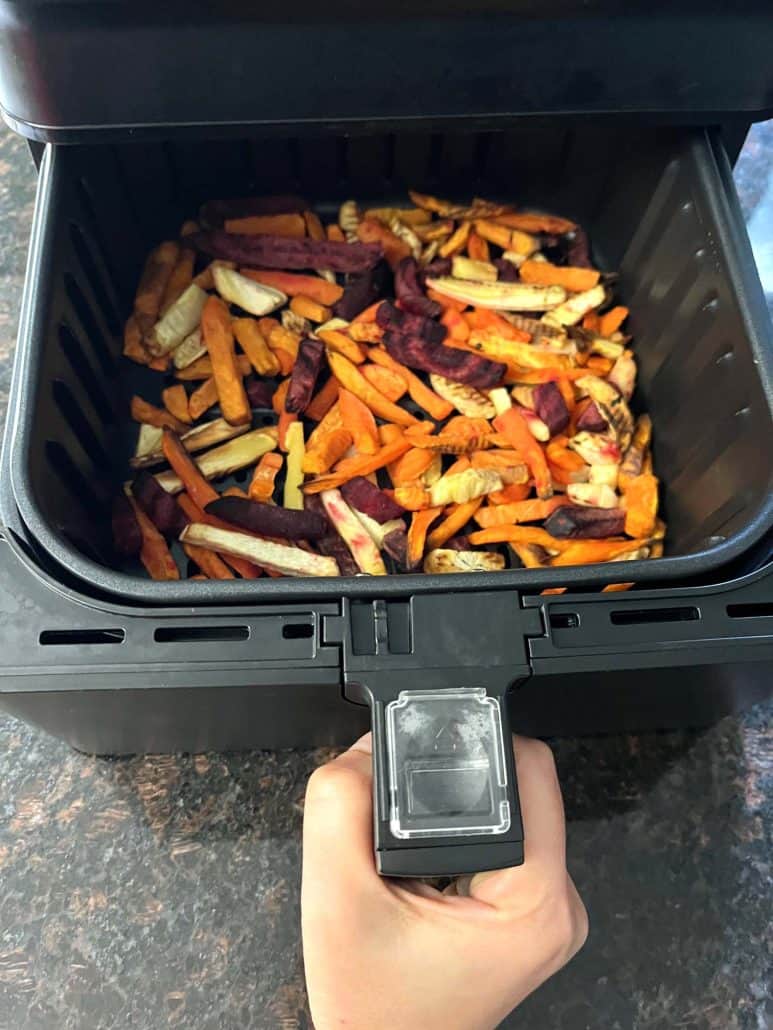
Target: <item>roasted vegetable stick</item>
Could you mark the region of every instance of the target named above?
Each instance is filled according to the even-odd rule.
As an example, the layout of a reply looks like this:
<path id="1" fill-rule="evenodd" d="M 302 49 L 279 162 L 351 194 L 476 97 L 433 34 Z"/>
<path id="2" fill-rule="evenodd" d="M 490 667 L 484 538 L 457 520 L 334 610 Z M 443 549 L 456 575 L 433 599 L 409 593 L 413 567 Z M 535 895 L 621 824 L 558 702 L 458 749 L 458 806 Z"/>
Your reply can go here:
<path id="1" fill-rule="evenodd" d="M 305 295 L 299 294 L 292 298 L 289 305 L 291 311 L 300 317 L 315 323 L 323 323 L 329 320 L 332 316 L 332 312 L 331 308 L 320 304 L 313 299 Z"/>
<path id="2" fill-rule="evenodd" d="M 425 574 L 444 574 L 501 571 L 505 568 L 505 560 L 503 556 L 495 552 L 474 551 L 458 550 L 454 548 L 444 549 L 440 548 L 429 552 L 425 559 L 423 567 Z"/>
<path id="3" fill-rule="evenodd" d="M 358 566 L 363 573 L 374 575 L 386 575 L 386 568 L 379 552 L 371 537 L 355 514 L 346 503 L 338 488 L 321 491 L 320 496 L 329 519 L 345 542 Z"/>
<path id="4" fill-rule="evenodd" d="M 142 545 L 140 553 L 140 560 L 151 577 L 156 580 L 176 580 L 180 579 L 180 573 L 163 536 L 154 525 L 152 521 L 139 506 L 127 488 L 126 495 L 131 505 L 142 536 Z"/>
<path id="5" fill-rule="evenodd" d="M 186 450 L 191 453 L 206 449 L 229 440 L 248 431 L 248 426 L 233 427 L 222 419 L 217 419 L 187 430 L 180 438 Z M 162 447 L 163 430 L 159 428 L 157 439 L 154 438 L 152 447 L 143 453 L 139 453 L 129 461 L 132 468 L 143 468 L 162 462 L 164 458 Z M 144 429 L 141 425 L 141 434 Z"/>
<path id="6" fill-rule="evenodd" d="M 223 530 L 201 523 L 191 523 L 183 532 L 180 539 L 184 543 L 190 543 L 222 553 L 244 558 L 262 567 L 290 576 L 312 576 L 316 577 L 339 576 L 336 560 L 307 552 L 299 547 L 287 546 L 267 540 L 261 540 L 244 533 Z"/>
<path id="7" fill-rule="evenodd" d="M 609 337 L 618 330 L 629 315 L 629 309 L 624 306 L 615 306 L 601 316 L 599 324 L 599 335 L 603 337 Z"/>
<path id="8" fill-rule="evenodd" d="M 466 304 L 510 311 L 549 311 L 563 304 L 566 298 L 566 290 L 560 286 L 539 286 L 516 282 L 471 282 L 446 276 L 428 279 L 427 284 L 435 293 Z"/>
<path id="9" fill-rule="evenodd" d="M 281 455 L 275 452 L 265 453 L 255 468 L 248 490 L 249 497 L 254 501 L 265 502 L 272 498 L 275 487 L 276 478 L 283 464 L 283 459 Z"/>
<path id="10" fill-rule="evenodd" d="M 249 423 L 251 419 L 251 409 L 235 358 L 234 343 L 229 310 L 223 301 L 213 296 L 208 299 L 203 310 L 201 320 L 203 336 L 212 362 L 213 372 L 223 417 L 230 423 L 235 425 Z"/>
<path id="11" fill-rule="evenodd" d="M 650 474 L 642 474 L 636 477 L 620 476 L 620 485 L 625 501 L 625 532 L 631 537 L 649 537 L 654 531 L 658 505 L 658 481 L 656 477 Z"/>
<path id="12" fill-rule="evenodd" d="M 169 493 L 176 493 L 183 489 L 183 479 L 169 453 L 182 468 L 191 469 L 187 477 L 193 480 L 194 471 L 198 473 L 194 479 L 201 490 L 201 480 L 214 479 L 228 475 L 239 469 L 252 464 L 268 451 L 275 450 L 277 443 L 277 430 L 273 427 L 263 427 L 249 432 L 201 455 L 194 461 L 180 444 L 180 451 L 188 459 L 184 464 L 175 444 L 176 434 L 165 432 L 164 453 L 174 471 L 157 473 L 156 478 Z M 201 507 L 205 507 L 209 500 L 213 499 L 214 488 L 209 487 L 202 504 L 195 486 L 192 492 L 186 485 L 188 491 Z"/>
<path id="13" fill-rule="evenodd" d="M 207 513 L 223 520 L 233 526 L 259 535 L 290 540 L 317 540 L 330 531 L 327 521 L 321 514 L 307 510 L 293 510 L 278 505 L 258 502 L 248 498 L 223 496 L 207 505 Z"/>
<path id="14" fill-rule="evenodd" d="M 551 478 L 544 452 L 530 431 L 521 411 L 517 408 L 513 407 L 499 415 L 493 421 L 493 426 L 507 438 L 514 450 L 522 454 L 530 469 L 534 478 L 538 497 L 543 500 L 549 499 L 553 494 Z"/>
<path id="15" fill-rule="evenodd" d="M 572 542 L 568 540 L 555 538 L 542 528 L 528 526 L 498 526 L 476 531 L 469 535 L 469 542 L 475 546 L 496 543 L 514 542 L 536 544 L 543 547 L 550 552 L 561 552 L 567 549 Z"/>
<path id="16" fill-rule="evenodd" d="M 350 432 L 342 428 L 332 428 L 311 445 L 311 441 L 305 452 L 303 463 L 303 473 L 318 475 L 327 473 L 346 453 L 352 445 L 353 440 Z"/>
<path id="17" fill-rule="evenodd" d="M 182 423 L 190 424 L 191 419 L 188 407 L 188 398 L 184 387 L 181 383 L 167 388 L 162 391 L 162 398 L 167 411 Z"/>
<path id="18" fill-rule="evenodd" d="M 360 367 L 360 371 L 370 384 L 390 401 L 396 402 L 402 398 L 408 390 L 405 380 L 395 372 L 385 367 L 375 364 L 366 364 Z"/>
<path id="19" fill-rule="evenodd" d="M 161 244 L 151 252 L 144 267 L 134 300 L 134 311 L 136 319 L 142 333 L 148 333 L 158 318 L 160 307 L 168 282 L 172 275 L 178 259 L 180 248 L 176 242 L 168 241 Z"/>
<path id="20" fill-rule="evenodd" d="M 564 497 L 554 497 L 547 501 L 539 500 L 525 500 L 484 508 L 477 512 L 475 520 L 483 529 L 498 525 L 541 521 L 547 518 L 556 508 L 568 503 Z"/>
<path id="21" fill-rule="evenodd" d="M 156 407 L 135 394 L 131 399 L 130 405 L 132 420 L 161 428 L 170 428 L 185 434 L 187 428 L 186 424 L 169 412 Z"/>
<path id="22" fill-rule="evenodd" d="M 293 214 L 279 214 L 255 215 L 225 220 L 224 227 L 227 232 L 250 234 L 272 234 L 278 236 L 294 238 L 303 238 L 306 234 L 306 222 L 301 214 L 291 213 Z"/>
<path id="23" fill-rule="evenodd" d="M 274 376 L 280 372 L 280 364 L 275 354 L 269 347 L 259 329 L 256 321 L 251 318 L 238 318 L 233 321 L 232 329 L 237 340 L 255 370 L 259 375 Z"/>
<path id="24" fill-rule="evenodd" d="M 214 377 L 210 377 L 201 384 L 191 395 L 189 399 L 189 410 L 192 420 L 196 420 L 219 401 L 217 387 Z"/>
<path id="25" fill-rule="evenodd" d="M 287 427 L 286 436 L 287 456 L 283 500 L 284 506 L 290 509 L 303 510 L 303 494 L 301 488 L 304 476 L 303 465 L 305 450 L 303 424 L 297 421 Z"/>
<path id="26" fill-rule="evenodd" d="M 305 412 L 306 417 L 315 421 L 321 421 L 338 399 L 339 387 L 337 380 L 332 376 L 312 399 Z"/>
<path id="27" fill-rule="evenodd" d="M 205 380 L 213 376 L 212 359 L 207 353 L 185 368 L 177 371 L 174 376 L 182 382 Z M 236 370 L 241 377 L 249 375 L 252 370 L 251 362 L 245 354 L 238 354 L 236 358 Z"/>
<path id="28" fill-rule="evenodd" d="M 552 566 L 563 566 L 620 560 L 626 556 L 637 552 L 647 545 L 647 539 L 619 540 L 597 539 L 593 540 L 572 541 L 562 549 L 562 553 L 552 560 Z"/>
<path id="29" fill-rule="evenodd" d="M 232 529 L 229 525 L 214 516 L 207 514 L 187 493 L 183 492 L 178 495 L 178 502 L 191 522 L 199 522 L 223 529 Z M 242 558 L 227 555 L 222 558 L 233 570 L 246 579 L 254 579 L 260 577 L 262 570 L 253 563 Z M 214 497 L 218 497 L 215 492 Z"/>
<path id="30" fill-rule="evenodd" d="M 416 424 L 419 420 L 402 408 L 389 401 L 374 389 L 368 381 L 363 377 L 354 364 L 340 354 L 333 352 L 328 352 L 328 358 L 332 373 L 338 381 L 341 387 L 349 390 L 362 400 L 375 415 L 388 421 L 405 426 Z"/>
<path id="31" fill-rule="evenodd" d="M 383 250 L 384 256 L 393 271 L 402 259 L 411 256 L 410 246 L 402 240 L 383 224 L 374 219 L 364 219 L 357 225 L 357 238 L 364 244 L 380 244 Z"/>
<path id="32" fill-rule="evenodd" d="M 599 283 L 600 273 L 594 269 L 565 266 L 558 266 L 546 261 L 540 261 L 526 260 L 521 266 L 519 272 L 522 282 L 545 286 L 558 285 L 573 293 L 579 293 L 590 290 Z"/>
<path id="33" fill-rule="evenodd" d="M 208 579 L 235 579 L 234 574 L 225 563 L 215 552 L 190 544 L 183 544 L 183 549 L 187 557 L 193 561 Z"/>
<path id="34" fill-rule="evenodd" d="M 561 236 L 571 232 L 577 228 L 576 223 L 554 215 L 528 212 L 511 212 L 491 218 L 496 223 L 531 234 L 543 234 Z"/>
<path id="35" fill-rule="evenodd" d="M 318 333 L 319 338 L 325 343 L 327 347 L 344 356 L 351 362 L 355 364 L 361 364 L 365 359 L 363 348 L 344 333 L 337 330 L 328 330 L 320 329 Z"/>
<path id="36" fill-rule="evenodd" d="M 452 404 L 442 398 L 432 390 L 417 376 L 410 370 L 395 360 L 382 347 L 372 348 L 369 354 L 371 361 L 396 373 L 406 382 L 410 398 L 434 419 L 440 421 L 448 417 L 454 409 Z"/>
<path id="37" fill-rule="evenodd" d="M 441 547 L 464 528 L 480 507 L 483 501 L 482 496 L 461 504 L 456 504 L 449 508 L 444 519 L 427 537 L 426 545 L 428 550 L 433 550 Z"/>
<path id="38" fill-rule="evenodd" d="M 408 532 L 408 541 L 407 562 L 409 569 L 413 569 L 421 563 L 424 552 L 427 534 L 429 527 L 442 513 L 443 507 L 434 507 L 414 512 L 411 519 L 411 523 Z"/>
<path id="39" fill-rule="evenodd" d="M 349 391 L 341 388 L 339 392 L 339 404 L 342 421 L 347 430 L 351 433 L 356 450 L 362 454 L 374 454 L 379 450 L 380 444 L 376 423 L 370 408 L 361 400 Z"/>
<path id="40" fill-rule="evenodd" d="M 146 365 L 150 362 L 151 356 L 143 341 L 143 334 L 136 316 L 132 314 L 125 324 L 123 341 L 123 355 L 139 364 Z"/>
<path id="41" fill-rule="evenodd" d="M 335 489 L 356 476 L 365 476 L 393 462 L 412 447 L 412 442 L 410 438 L 402 436 L 381 448 L 377 454 L 353 460 L 344 472 L 337 472 L 322 476 L 305 484 L 302 491 L 307 494 L 316 494 L 328 489 Z"/>
<path id="42" fill-rule="evenodd" d="M 168 309 L 146 337 L 145 341 L 148 349 L 154 356 L 159 357 L 167 354 L 181 344 L 199 325 L 203 309 L 207 299 L 207 294 L 195 284 L 191 283 Z"/>

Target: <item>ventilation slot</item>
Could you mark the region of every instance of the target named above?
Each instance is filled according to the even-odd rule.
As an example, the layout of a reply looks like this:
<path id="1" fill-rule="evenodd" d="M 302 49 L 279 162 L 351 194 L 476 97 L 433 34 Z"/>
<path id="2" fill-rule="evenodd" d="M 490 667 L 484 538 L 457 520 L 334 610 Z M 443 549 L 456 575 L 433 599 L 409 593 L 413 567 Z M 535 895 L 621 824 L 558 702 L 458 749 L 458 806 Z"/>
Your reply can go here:
<path id="1" fill-rule="evenodd" d="M 701 616 L 697 607 L 684 607 L 657 609 L 646 609 L 618 610 L 610 613 L 610 619 L 613 625 L 631 625 L 698 621 Z"/>
<path id="2" fill-rule="evenodd" d="M 110 463 L 109 458 L 101 446 L 82 410 L 66 383 L 60 380 L 54 380 L 52 387 L 53 397 L 62 415 L 69 425 L 73 433 L 83 449 L 98 469 L 103 471 Z"/>
<path id="3" fill-rule="evenodd" d="M 65 490 L 76 499 L 79 504 L 86 510 L 98 511 L 103 508 L 103 503 L 94 491 L 93 487 L 74 462 L 64 447 L 57 441 L 46 441 L 45 446 L 46 457 L 51 470 L 61 482 Z"/>
<path id="4" fill-rule="evenodd" d="M 727 605 L 727 613 L 730 618 L 756 618 L 773 617 L 773 602 L 759 602 L 757 603 L 737 604 Z"/>
<path id="5" fill-rule="evenodd" d="M 125 639 L 125 631 L 121 629 L 76 629 L 72 630 L 46 630 L 41 632 L 39 638 L 40 645 L 47 646 L 61 646 L 107 644 L 122 644 Z"/>
<path id="6" fill-rule="evenodd" d="M 114 293 L 119 294 L 116 284 L 119 280 L 100 231 L 100 221 L 97 217 L 93 201 L 86 182 L 82 177 L 77 184 L 78 197 L 82 211 L 88 223 L 89 235 L 95 246 L 113 289 Z M 117 335 L 120 331 L 120 321 L 113 316 L 107 319 L 107 323 Z M 78 249 L 73 239 L 73 245 Z M 90 254 L 87 260 L 92 260 Z M 118 326 L 114 331 L 113 325 Z"/>
<path id="7" fill-rule="evenodd" d="M 92 403 L 103 422 L 107 424 L 112 423 L 114 416 L 112 407 L 103 391 L 99 381 L 72 330 L 65 324 L 59 326 L 58 333 L 60 346 L 77 378 L 79 378 Z"/>
<path id="8" fill-rule="evenodd" d="M 308 639 L 314 636 L 314 626 L 310 623 L 290 623 L 282 626 L 282 637 L 289 640 L 296 639 Z"/>
<path id="9" fill-rule="evenodd" d="M 115 368 L 111 353 L 111 348 L 98 324 L 95 313 L 75 279 L 69 273 L 65 273 L 64 278 L 65 291 L 88 340 L 96 356 L 106 375 L 112 377 L 115 373 Z"/>
<path id="10" fill-rule="evenodd" d="M 154 640 L 159 643 L 237 641 L 244 641 L 249 639 L 250 633 L 249 626 L 209 626 L 159 627 L 154 630 Z"/>
<path id="11" fill-rule="evenodd" d="M 569 612 L 551 612 L 549 616 L 550 626 L 554 629 L 571 629 L 578 628 L 580 624 L 580 618 L 577 613 Z"/>
<path id="12" fill-rule="evenodd" d="M 112 334 L 119 335 L 121 327 L 113 303 L 106 290 L 103 277 L 96 263 L 90 247 L 80 228 L 76 224 L 70 223 L 70 238 L 78 260 L 88 280 L 93 294 L 102 313 L 105 323 Z"/>

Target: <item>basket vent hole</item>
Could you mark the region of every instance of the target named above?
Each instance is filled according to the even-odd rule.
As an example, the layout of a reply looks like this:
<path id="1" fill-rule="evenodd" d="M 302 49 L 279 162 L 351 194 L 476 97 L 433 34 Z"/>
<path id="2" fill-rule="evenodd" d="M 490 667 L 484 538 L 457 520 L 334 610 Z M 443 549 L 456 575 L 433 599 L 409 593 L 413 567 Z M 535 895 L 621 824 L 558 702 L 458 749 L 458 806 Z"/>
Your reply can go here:
<path id="1" fill-rule="evenodd" d="M 239 625 L 212 625 L 210 626 L 169 626 L 157 627 L 154 631 L 154 640 L 159 643 L 195 642 L 210 641 L 244 641 L 249 639 L 250 633 L 249 626 Z"/>
<path id="2" fill-rule="evenodd" d="M 102 501 L 97 495 L 88 479 L 82 473 L 62 444 L 57 441 L 48 440 L 45 444 L 46 457 L 51 471 L 57 477 L 68 494 L 82 507 L 93 512 L 101 510 L 104 506 Z"/>
<path id="3" fill-rule="evenodd" d="M 78 260 L 88 281 L 105 323 L 113 335 L 118 335 L 120 331 L 120 323 L 110 298 L 105 288 L 103 277 L 100 272 L 92 252 L 80 227 L 71 222 L 70 227 L 70 238 Z"/>
<path id="4" fill-rule="evenodd" d="M 310 623 L 287 623 L 282 626 L 282 635 L 283 639 L 310 639 L 314 633 L 314 626 Z"/>
<path id="5" fill-rule="evenodd" d="M 756 618 L 773 617 L 773 602 L 756 602 L 758 603 L 732 604 L 727 606 L 727 613 L 730 618 Z"/>
<path id="6" fill-rule="evenodd" d="M 556 629 L 573 629 L 580 627 L 580 619 L 579 614 L 572 612 L 551 612 L 549 618 L 551 628 Z"/>
<path id="7" fill-rule="evenodd" d="M 119 644 L 124 642 L 126 635 L 124 629 L 74 629 L 72 630 L 45 630 L 40 633 L 39 643 L 44 646 L 61 646 L 107 644 Z"/>
<path id="8" fill-rule="evenodd" d="M 99 380 L 86 357 L 80 344 L 70 328 L 64 324 L 59 324 L 58 333 L 60 346 L 76 376 L 82 384 L 100 418 L 106 424 L 112 423 L 114 417 L 112 406 L 102 389 Z"/>
<path id="9" fill-rule="evenodd" d="M 688 621 L 698 621 L 701 617 L 699 609 L 693 606 L 673 607 L 675 608 L 629 609 L 618 610 L 610 612 L 610 619 L 613 625 L 632 625 L 681 622 Z"/>
<path id="10" fill-rule="evenodd" d="M 61 380 L 53 380 L 52 391 L 56 405 L 83 449 L 97 468 L 103 470 L 110 465 L 109 459 L 77 401 L 67 384 Z"/>
<path id="11" fill-rule="evenodd" d="M 95 313 L 74 277 L 69 273 L 64 273 L 64 280 L 65 292 L 83 329 L 84 334 L 105 375 L 112 378 L 115 374 L 115 368 L 108 343 L 100 327 Z"/>

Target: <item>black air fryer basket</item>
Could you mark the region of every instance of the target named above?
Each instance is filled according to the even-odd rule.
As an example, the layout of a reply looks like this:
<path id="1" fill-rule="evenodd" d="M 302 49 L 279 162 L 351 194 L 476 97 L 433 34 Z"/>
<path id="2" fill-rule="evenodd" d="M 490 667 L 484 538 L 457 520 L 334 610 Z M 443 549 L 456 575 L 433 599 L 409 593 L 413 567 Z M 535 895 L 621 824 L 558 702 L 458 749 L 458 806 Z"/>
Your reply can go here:
<path id="1" fill-rule="evenodd" d="M 488 752 L 486 790 L 493 812 L 505 797 L 506 823 L 451 832 L 460 799 L 443 797 L 429 819 L 425 755 L 407 754 L 412 780 L 404 799 L 395 765 L 401 723 L 414 703 L 448 727 L 451 700 L 491 720 L 494 743 L 508 726 L 543 735 L 703 722 L 764 695 L 773 657 L 773 447 L 773 334 L 735 195 L 725 146 L 770 105 L 773 89 L 755 7 L 720 19 L 685 5 L 657 18 L 603 4 L 514 13 L 504 2 L 474 16 L 425 5 L 406 22 L 337 8 L 324 25 L 261 23 L 259 36 L 269 64 L 253 59 L 254 25 L 239 5 L 181 23 L 140 5 L 5 3 L 0 59 L 0 96 L 12 125 L 47 146 L 40 154 L 40 180 L 0 481 L 2 704 L 83 749 L 100 753 L 343 744 L 367 727 L 369 704 L 376 736 L 377 844 L 384 872 L 445 872 L 513 861 L 521 842 L 510 749 Z M 661 559 L 614 565 L 463 576 L 157 583 L 117 564 L 107 538 L 109 500 L 122 476 L 136 431 L 126 418 L 131 392 L 155 401 L 159 378 L 120 360 L 122 327 L 145 254 L 205 200 L 217 195 L 298 191 L 329 213 L 344 199 L 397 202 L 409 187 L 449 196 L 483 195 L 567 214 L 588 229 L 599 267 L 620 272 L 619 294 L 629 306 L 639 369 L 638 401 L 654 418 L 654 463 L 662 482 L 668 546 Z M 398 29 L 404 46 L 349 65 L 300 97 L 297 77 L 314 86 L 324 51 L 386 44 Z M 130 41 L 144 49 L 155 81 L 130 102 L 114 83 L 134 81 L 128 70 Z M 717 40 L 719 31 L 747 56 L 721 74 L 694 40 Z M 622 55 L 637 40 L 640 75 L 600 44 L 613 29 Z M 533 85 L 539 59 L 560 65 L 541 91 Z M 615 577 L 637 581 L 627 595 L 600 592 Z M 296 49 L 313 37 L 321 60 L 300 62 Z M 294 73 L 281 90 L 282 56 L 295 46 Z M 676 34 L 689 29 L 691 45 L 670 57 Z M 477 789 L 473 760 L 458 789 Z M 422 59 L 426 90 L 412 85 Z M 270 94 L 260 78 L 269 67 L 275 76 Z M 570 591 L 559 597 L 540 593 L 559 584 Z M 419 47 L 432 28 L 438 47 Z"/>

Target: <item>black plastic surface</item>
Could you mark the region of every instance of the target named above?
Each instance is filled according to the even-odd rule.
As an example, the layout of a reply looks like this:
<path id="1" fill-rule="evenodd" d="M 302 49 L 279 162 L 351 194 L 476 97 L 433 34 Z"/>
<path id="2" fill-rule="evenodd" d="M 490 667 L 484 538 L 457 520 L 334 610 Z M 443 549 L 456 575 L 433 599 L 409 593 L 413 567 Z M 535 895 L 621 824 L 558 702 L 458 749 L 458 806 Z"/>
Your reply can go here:
<path id="1" fill-rule="evenodd" d="M 629 304 L 641 379 L 635 402 L 653 416 L 655 468 L 663 484 L 663 513 L 669 527 L 665 559 L 627 564 L 625 577 L 640 582 L 701 576 L 747 551 L 773 524 L 773 450 L 761 444 L 770 438 L 773 355 L 771 328 L 724 156 L 705 133 L 656 129 L 529 125 L 510 132 L 432 136 L 422 133 L 353 138 L 49 149 L 43 162 L 11 398 L 6 453 L 12 491 L 0 499 L 5 524 L 20 516 L 36 544 L 66 573 L 83 581 L 88 591 L 116 595 L 125 603 L 154 604 L 395 597 L 421 592 L 601 585 L 617 575 L 607 566 L 457 576 L 159 583 L 147 580 L 139 567 L 121 568 L 110 550 L 108 502 L 123 478 L 137 427 L 126 418 L 131 391 L 157 401 L 163 377 L 119 360 L 121 326 L 146 252 L 210 196 L 247 190 L 298 189 L 325 206 L 352 194 L 366 200 L 402 196 L 407 185 L 463 195 L 489 193 L 567 213 L 588 227 L 603 268 L 620 269 L 619 296 Z"/>
<path id="2" fill-rule="evenodd" d="M 773 108 L 770 8 L 759 0 L 735 4 L 680 2 L 663 5 L 586 0 L 539 3 L 534 0 L 488 0 L 472 5 L 456 0 L 422 0 L 411 5 L 332 0 L 324 5 L 298 0 L 290 11 L 264 4 L 186 2 L 25 2 L 6 0 L 0 6 L 0 103 L 10 125 L 30 138 L 59 142 L 84 142 L 88 137 L 123 138 L 128 130 L 136 135 L 239 131 L 245 125 L 305 122 L 327 125 L 362 119 L 381 121 L 421 118 L 426 123 L 475 118 L 492 124 L 515 115 L 645 113 L 707 124 L 729 113 L 742 113 L 751 121 Z"/>

